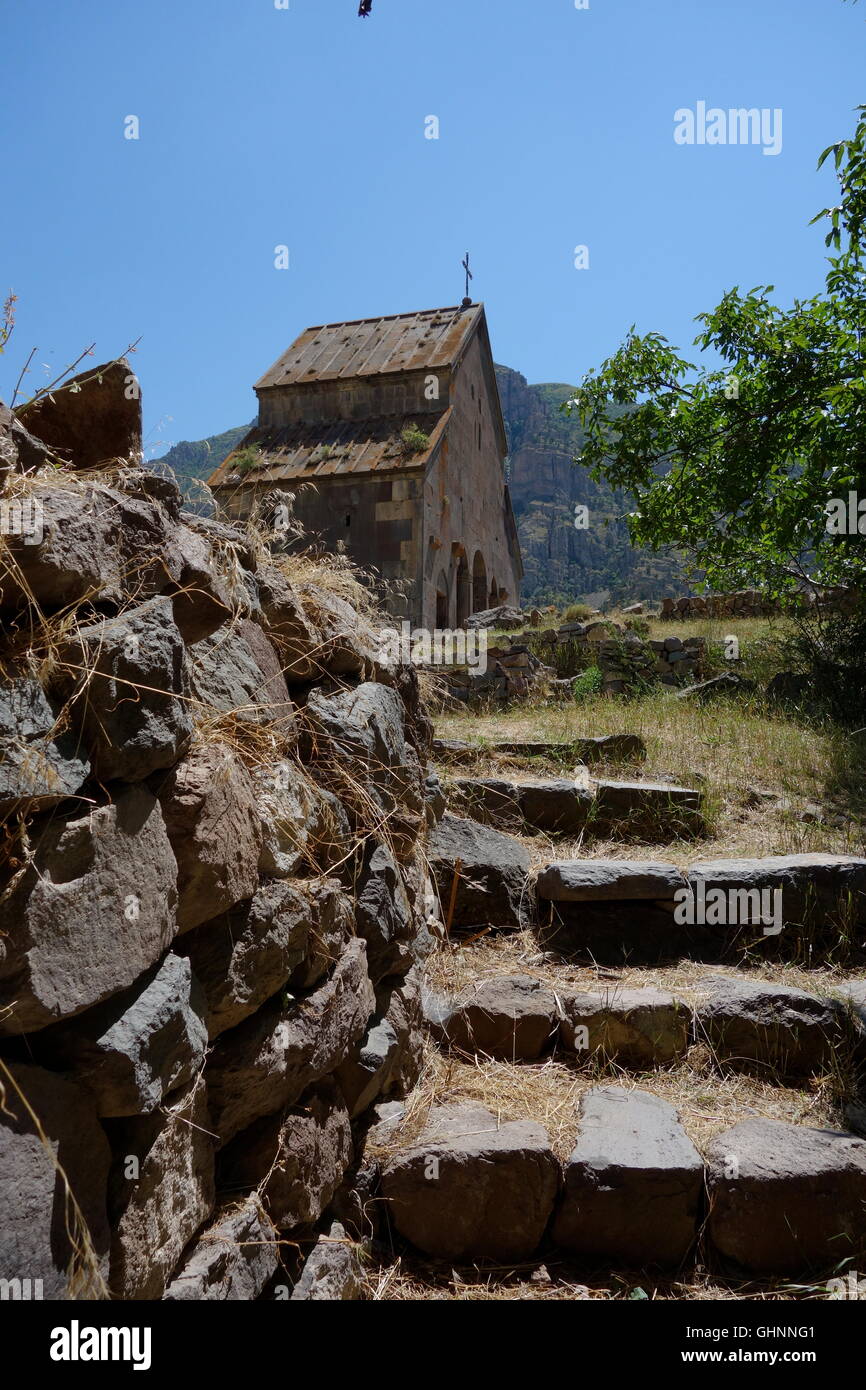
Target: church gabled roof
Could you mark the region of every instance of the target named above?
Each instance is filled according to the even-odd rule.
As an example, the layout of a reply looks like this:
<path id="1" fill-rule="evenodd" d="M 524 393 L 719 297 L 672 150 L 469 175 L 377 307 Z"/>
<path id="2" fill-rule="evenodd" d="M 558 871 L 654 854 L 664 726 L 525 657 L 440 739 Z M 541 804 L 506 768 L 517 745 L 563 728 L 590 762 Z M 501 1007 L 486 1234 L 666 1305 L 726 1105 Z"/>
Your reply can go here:
<path id="1" fill-rule="evenodd" d="M 254 386 L 256 391 L 273 387 L 450 367 L 459 359 L 472 333 L 484 316 L 483 304 L 473 304 L 311 327 L 306 329 Z"/>

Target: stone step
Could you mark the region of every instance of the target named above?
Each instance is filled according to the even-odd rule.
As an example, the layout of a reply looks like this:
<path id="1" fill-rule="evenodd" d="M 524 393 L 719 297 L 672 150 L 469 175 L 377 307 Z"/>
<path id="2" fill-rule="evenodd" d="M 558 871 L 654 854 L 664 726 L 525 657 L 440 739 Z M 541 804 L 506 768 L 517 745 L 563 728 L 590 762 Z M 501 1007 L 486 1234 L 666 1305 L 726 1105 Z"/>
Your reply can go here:
<path id="1" fill-rule="evenodd" d="M 701 790 L 660 783 L 598 780 L 584 783 L 575 779 L 536 779 L 456 778 L 449 790 L 459 809 L 495 828 L 522 833 L 540 832 L 575 836 L 581 834 L 598 838 L 621 838 L 651 842 L 702 835 L 706 827 L 701 812 L 703 797 Z"/>
<path id="2" fill-rule="evenodd" d="M 641 761 L 646 757 L 646 747 L 643 739 L 636 735 L 627 733 L 581 738 L 570 741 L 541 741 L 495 740 L 480 745 L 458 740 L 433 739 L 433 753 L 436 757 L 454 760 L 465 760 L 475 756 L 504 754 L 510 757 L 529 758 L 542 757 L 557 761 L 568 760 L 590 764 L 601 761 L 630 763 Z"/>
<path id="3" fill-rule="evenodd" d="M 620 1267 L 684 1267 L 696 1256 L 701 1229 L 706 1228 L 703 1263 L 735 1272 L 806 1277 L 828 1274 L 861 1257 L 866 1249 L 866 1142 L 849 1133 L 815 1129 L 753 1116 L 713 1138 L 703 1157 L 685 1133 L 677 1111 L 659 1096 L 622 1086 L 608 1085 L 589 1088 L 581 1098 L 572 1151 L 563 1166 L 556 1160 L 544 1127 L 529 1120 L 504 1121 L 477 1104 L 457 1103 L 434 1108 L 418 1137 L 401 1144 L 398 1118 L 389 1127 L 390 1149 L 382 1164 L 381 1191 L 394 1229 L 426 1256 L 453 1261 L 529 1259 L 543 1243 L 594 1262 L 609 1261 Z"/>

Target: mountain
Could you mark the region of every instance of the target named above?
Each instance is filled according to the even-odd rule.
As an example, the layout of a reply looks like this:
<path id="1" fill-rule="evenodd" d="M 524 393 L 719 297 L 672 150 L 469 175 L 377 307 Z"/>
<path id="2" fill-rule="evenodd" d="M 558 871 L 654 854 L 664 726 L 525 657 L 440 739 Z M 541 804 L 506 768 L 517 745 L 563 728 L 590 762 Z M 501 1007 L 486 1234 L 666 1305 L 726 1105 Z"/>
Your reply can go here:
<path id="1" fill-rule="evenodd" d="M 520 373 L 498 364 L 496 370 L 509 444 L 508 477 L 525 569 L 521 598 L 526 603 L 544 604 L 607 594 L 614 601 L 642 598 L 659 598 L 672 592 L 687 592 L 689 587 L 675 559 L 632 548 L 623 516 L 630 509 L 629 495 L 594 482 L 575 459 L 582 449 L 583 435 L 578 419 L 561 412 L 560 406 L 573 395 L 574 387 L 558 383 L 530 385 Z M 575 525 L 575 508 L 579 505 L 588 508 L 588 527 L 579 530 Z"/>
<path id="2" fill-rule="evenodd" d="M 616 602 L 688 592 L 689 587 L 675 560 L 632 548 L 623 516 L 629 509 L 629 496 L 592 481 L 585 469 L 572 461 L 582 448 L 582 431 L 577 419 L 561 413 L 559 406 L 573 394 L 574 388 L 565 384 L 528 384 L 526 378 L 511 368 L 496 366 L 509 446 L 507 469 L 525 569 L 520 599 L 527 604 L 559 603 L 590 598 L 597 603 L 609 599 Z M 195 483 L 204 482 L 247 432 L 247 424 L 197 442 L 179 442 L 157 461 L 173 468 L 193 506 L 202 496 Z M 575 508 L 579 503 L 588 509 L 588 528 L 575 528 Z"/>

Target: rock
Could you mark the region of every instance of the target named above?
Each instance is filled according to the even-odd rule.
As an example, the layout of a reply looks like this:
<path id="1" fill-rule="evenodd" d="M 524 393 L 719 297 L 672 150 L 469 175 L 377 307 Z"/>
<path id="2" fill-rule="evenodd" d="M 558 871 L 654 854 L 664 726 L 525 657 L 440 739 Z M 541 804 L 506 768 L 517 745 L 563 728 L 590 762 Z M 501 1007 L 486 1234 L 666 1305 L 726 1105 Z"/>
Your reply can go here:
<path id="1" fill-rule="evenodd" d="M 580 1110 L 580 1129 L 574 1149 L 565 1167 L 564 1190 L 554 1220 L 553 1237 L 557 1244 L 582 1256 L 620 1262 L 629 1266 L 676 1265 L 684 1260 L 695 1240 L 703 1185 L 703 1161 L 683 1130 L 676 1112 L 666 1101 L 647 1093 L 607 1085 L 583 1093 Z"/>
<path id="2" fill-rule="evenodd" d="M 513 838 L 469 820 L 446 814 L 438 826 L 430 833 L 427 846 L 431 872 L 438 892 L 443 920 L 447 922 L 456 869 L 457 889 L 451 926 L 462 927 L 502 926 L 520 928 L 527 924 L 531 914 L 526 892 L 530 862 L 528 851 Z"/>
<path id="3" fill-rule="evenodd" d="M 90 772 L 89 761 L 73 735 L 59 732 L 62 707 L 60 702 L 50 700 L 36 680 L 21 677 L 0 685 L 0 818 L 25 802 L 29 811 L 45 810 L 57 804 L 80 789 Z"/>
<path id="4" fill-rule="evenodd" d="M 323 673 L 324 639 L 305 612 L 300 598 L 280 569 L 271 563 L 258 568 L 256 578 L 258 595 L 264 627 L 279 649 L 281 664 L 287 680 L 293 684 L 317 680 Z"/>
<path id="5" fill-rule="evenodd" d="M 377 640 L 369 624 L 361 613 L 344 599 L 313 584 L 302 584 L 301 595 L 304 611 L 324 637 L 319 657 L 323 669 L 330 674 L 341 676 L 364 676 L 373 670 L 377 648 Z"/>
<path id="6" fill-rule="evenodd" d="M 797 925 L 825 919 L 836 913 L 861 923 L 866 922 L 866 858 L 845 855 L 801 854 L 753 859 L 733 859 L 695 862 L 688 869 L 688 881 L 697 902 L 702 894 L 705 900 L 712 890 L 720 890 L 727 895 L 739 894 L 737 914 L 739 922 L 761 923 L 760 893 L 781 891 L 782 923 Z"/>
<path id="7" fill-rule="evenodd" d="M 450 789 L 457 804 L 475 821 L 500 829 L 522 832 L 525 828 L 517 787 L 514 783 L 500 779 L 486 778 L 455 779 Z"/>
<path id="8" fill-rule="evenodd" d="M 368 971 L 374 984 L 385 976 L 405 971 L 413 963 L 410 942 L 416 926 L 400 869 L 387 847 L 371 840 L 365 847 L 354 890 L 357 933 L 367 942 Z"/>
<path id="9" fill-rule="evenodd" d="M 135 374 L 127 359 L 90 367 L 32 403 L 22 406 L 18 414 L 25 427 L 62 459 L 77 470 L 96 469 L 112 463 L 138 463 L 142 456 L 142 413 L 140 392 Z"/>
<path id="10" fill-rule="evenodd" d="M 311 1087 L 293 1108 L 260 1119 L 223 1152 L 220 1168 L 222 1180 L 230 1186 L 256 1187 L 274 1225 L 285 1230 L 315 1224 L 329 1204 L 354 1155 L 348 1111 L 339 1088 L 331 1078 Z"/>
<path id="11" fill-rule="evenodd" d="M 404 1096 L 416 1082 L 420 1073 L 423 1045 L 421 1029 L 422 1019 L 421 990 L 418 971 L 414 967 L 405 978 L 387 982 L 376 992 L 376 1012 L 357 1048 L 336 1070 L 335 1075 L 347 1102 L 352 1120 L 363 1113 L 380 1097 L 395 1094 Z"/>
<path id="12" fill-rule="evenodd" d="M 375 997 L 366 970 L 365 942 L 353 939 L 341 957 L 331 977 L 306 998 L 272 1001 L 243 1023 L 217 1038 L 207 1071 L 215 1130 L 223 1145 L 258 1118 L 294 1104 L 308 1086 L 334 1071 L 363 1035 L 375 1007 Z"/>
<path id="13" fill-rule="evenodd" d="M 0 1264 L 3 1280 L 20 1280 L 30 1292 L 20 1296 L 53 1300 L 102 1298 L 108 1270 L 109 1230 L 106 1209 L 106 1189 L 110 1159 L 109 1147 L 88 1095 L 70 1082 L 34 1066 L 6 1063 L 0 1074 Z M 65 1176 L 76 1208 L 65 1199 L 61 1171 Z"/>
<path id="14" fill-rule="evenodd" d="M 539 980 L 523 975 L 484 979 L 454 1001 L 435 1031 L 439 1039 L 466 1053 L 484 1055 L 508 1061 L 536 1060 L 554 1039 L 557 1029 L 557 999 Z"/>
<path id="15" fill-rule="evenodd" d="M 703 831 L 701 811 L 703 796 L 699 789 L 679 787 L 660 783 L 598 781 L 591 825 L 595 833 L 613 832 L 628 837 L 635 836 L 668 839 L 676 835 L 689 837 Z"/>
<path id="16" fill-rule="evenodd" d="M 175 622 L 186 644 L 193 645 L 209 637 L 229 619 L 235 604 L 232 593 L 217 571 L 213 551 L 201 535 L 187 526 L 178 524 L 173 533 L 172 539 L 177 577 L 176 586 L 172 590 L 172 604 Z M 166 508 L 171 508 L 172 519 L 178 521 L 180 513 L 180 494 L 174 483 L 150 474 L 146 486 L 147 495 L 153 496 L 155 492 Z M 177 492 L 177 501 L 172 497 L 167 503 L 162 484 Z"/>
<path id="17" fill-rule="evenodd" d="M 206 999 L 207 1038 L 212 1039 L 246 1019 L 287 984 L 294 970 L 305 960 L 315 915 L 309 896 L 287 881 L 264 880 L 252 899 L 185 935 L 178 944 L 178 950 L 188 956 Z"/>
<path id="18" fill-rule="evenodd" d="M 0 483 L 12 472 L 29 472 L 39 468 L 50 461 L 50 452 L 46 446 L 27 431 L 20 421 L 3 402 L 0 402 Z"/>
<path id="19" fill-rule="evenodd" d="M 702 987 L 708 991 L 708 997 L 696 1007 L 695 1022 L 697 1039 L 707 1042 L 719 1060 L 725 1062 L 751 1061 L 760 1063 L 781 1076 L 796 1076 L 820 1071 L 831 1065 L 842 1041 L 841 1014 L 838 1006 L 799 989 L 725 976 L 702 981 Z"/>
<path id="20" fill-rule="evenodd" d="M 401 856 L 412 848 L 426 820 L 424 816 L 423 781 L 417 754 L 405 736 L 405 710 L 399 695 L 393 689 L 378 683 L 366 682 L 330 698 L 312 690 L 302 713 L 300 728 L 301 759 L 315 767 L 318 780 L 342 800 L 357 823 L 369 828 L 373 815 L 387 825 L 389 838 Z"/>
<path id="21" fill-rule="evenodd" d="M 6 536 L 6 567 L 0 581 L 0 607 L 27 609 L 35 603 L 42 612 L 64 609 L 81 602 L 121 605 L 141 603 L 177 584 L 180 573 L 172 568 L 173 557 L 182 563 L 173 550 L 173 523 L 160 505 L 99 484 L 81 483 L 60 487 L 47 481 L 35 483 L 27 492 L 41 512 L 41 537 L 36 543 L 33 536 Z"/>
<path id="22" fill-rule="evenodd" d="M 810 678 L 806 675 L 792 672 L 778 672 L 769 682 L 765 692 L 767 700 L 776 705 L 786 705 L 799 706 L 808 702 L 812 694 Z"/>
<path id="23" fill-rule="evenodd" d="M 109 1184 L 109 1211 L 112 1233 L 110 1288 L 114 1298 L 126 1300 L 160 1300 L 185 1248 L 212 1211 L 214 1200 L 214 1150 L 204 1084 L 198 1078 L 188 1089 L 175 1096 L 171 1104 L 148 1116 L 108 1122 L 114 1158 Z"/>
<path id="24" fill-rule="evenodd" d="M 159 597 L 116 617 L 77 629 L 74 638 L 63 645 L 61 661 L 76 673 L 63 673 L 58 684 L 69 701 L 69 717 L 91 757 L 94 776 L 102 780 L 141 781 L 154 772 L 174 765 L 189 744 L 193 730 L 189 698 L 189 674 L 186 650 L 173 618 L 171 599 Z"/>
<path id="25" fill-rule="evenodd" d="M 555 861 L 540 872 L 536 881 L 536 892 L 540 899 L 558 902 L 652 900 L 673 900 L 676 891 L 684 886 L 684 876 L 674 865 L 637 860 L 587 860 Z"/>
<path id="26" fill-rule="evenodd" d="M 83 816 L 59 815 L 32 828 L 32 857 L 0 897 L 0 1035 L 27 1032 L 77 1014 L 128 987 L 160 958 L 176 934 L 176 865 L 158 803 L 144 787 L 136 786 L 121 790 L 112 804 L 91 810 Z"/>
<path id="27" fill-rule="evenodd" d="M 603 1062 L 609 1059 L 636 1069 L 668 1064 L 684 1054 L 688 1048 L 691 1014 L 689 1008 L 669 994 L 653 988 L 639 989 L 616 989 L 601 995 L 582 993 L 559 995 L 561 1007 L 560 1038 L 565 1049 L 576 1051 L 581 1061 Z"/>
<path id="28" fill-rule="evenodd" d="M 320 1236 L 304 1265 L 301 1275 L 292 1292 L 291 1301 L 335 1301 L 358 1300 L 362 1295 L 362 1269 L 354 1248 L 341 1224 L 334 1222 L 327 1236 Z"/>
<path id="29" fill-rule="evenodd" d="M 131 988 L 93 1008 L 70 1024 L 61 1024 L 38 1035 L 33 1044 L 54 1066 L 74 1072 L 74 1079 L 92 1095 L 100 1117 L 124 1117 L 151 1113 L 171 1092 L 190 1083 L 203 1064 L 207 1037 L 203 1015 L 204 1001 L 187 959 L 169 953 L 157 967 L 153 967 Z"/>
<path id="30" fill-rule="evenodd" d="M 866 1141 L 827 1129 L 814 1129 L 753 1116 L 714 1138 L 707 1149 L 707 1183 L 709 1206 L 709 1236 L 717 1252 L 743 1269 L 762 1273 L 805 1275 L 814 1270 L 839 1269 L 864 1251 L 863 1209 L 866 1202 Z"/>
<path id="31" fill-rule="evenodd" d="M 260 873 L 280 877 L 311 873 L 346 862 L 350 852 L 351 831 L 345 811 L 338 799 L 315 784 L 297 764 L 285 758 L 270 769 L 258 768 L 253 773 L 256 801 L 261 819 L 263 842 L 259 865 Z"/>
<path id="32" fill-rule="evenodd" d="M 525 821 L 529 826 L 549 833 L 577 835 L 585 828 L 594 801 L 588 788 L 565 779 L 548 780 L 536 779 L 520 783 L 517 788 L 521 812 Z"/>
<path id="33" fill-rule="evenodd" d="M 261 725 L 274 725 L 285 738 L 293 739 L 295 734 L 294 708 L 276 651 L 259 626 L 248 620 L 240 620 L 230 626 L 223 627 L 202 641 L 196 642 L 191 651 L 192 665 L 191 677 L 193 694 L 207 709 L 229 713 L 246 722 Z"/>
<path id="34" fill-rule="evenodd" d="M 502 605 L 494 608 L 477 612 L 469 616 L 464 623 L 464 627 L 469 630 L 494 628 L 502 630 L 513 630 L 523 626 L 524 619 L 519 609 L 506 605 Z"/>
<path id="35" fill-rule="evenodd" d="M 210 1226 L 197 1238 L 163 1295 L 165 1301 L 238 1300 L 256 1300 L 279 1266 L 275 1229 L 265 1213 L 258 1195 L 253 1194 L 219 1212 Z"/>
<path id="36" fill-rule="evenodd" d="M 382 1226 L 381 1215 L 382 1203 L 379 1197 L 380 1163 L 368 1160 L 351 1166 L 334 1195 L 330 1210 L 355 1241 L 366 1242 L 378 1238 Z"/>
<path id="37" fill-rule="evenodd" d="M 177 860 L 179 897 L 177 913 L 178 930 L 184 932 L 216 917 L 256 894 L 259 883 L 259 862 L 264 838 L 253 783 L 238 755 L 227 744 L 198 745 L 160 781 L 158 792 L 168 834 Z"/>
<path id="38" fill-rule="evenodd" d="M 722 695 L 751 694 L 758 688 L 755 682 L 732 672 L 726 672 L 679 690 L 676 695 L 677 699 L 697 700 L 702 703 L 714 697 Z"/>
<path id="39" fill-rule="evenodd" d="M 291 991 L 307 991 L 317 984 L 332 968 L 355 933 L 355 914 L 351 900 L 343 890 L 340 881 L 335 878 L 321 878 L 302 883 L 297 881 L 295 887 L 306 895 L 309 902 L 312 924 L 304 960 L 293 972 L 289 981 Z"/>
<path id="40" fill-rule="evenodd" d="M 458 1261 L 488 1258 L 511 1262 L 529 1257 L 541 1242 L 559 1186 L 559 1168 L 544 1128 L 531 1121 L 500 1122 L 489 1111 L 471 1103 L 434 1107 L 417 1141 L 390 1157 L 383 1167 L 382 1188 L 394 1224 L 400 1233 L 426 1255 Z"/>
<path id="41" fill-rule="evenodd" d="M 438 824 L 446 810 L 446 799 L 438 775 L 432 768 L 428 767 L 424 780 L 423 794 L 425 810 L 425 815 L 428 827 Z"/>

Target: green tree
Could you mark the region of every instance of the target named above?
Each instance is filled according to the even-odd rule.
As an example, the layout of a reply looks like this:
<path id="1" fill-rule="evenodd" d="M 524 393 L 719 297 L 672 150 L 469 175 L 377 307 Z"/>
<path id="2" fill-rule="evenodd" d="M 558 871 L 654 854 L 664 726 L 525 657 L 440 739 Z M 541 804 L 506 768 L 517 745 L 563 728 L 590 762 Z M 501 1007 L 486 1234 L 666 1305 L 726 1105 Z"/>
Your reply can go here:
<path id="1" fill-rule="evenodd" d="M 828 261 L 825 292 L 783 308 L 772 301 L 773 285 L 729 291 L 713 311 L 697 316 L 703 327 L 694 344 L 722 363 L 709 368 L 685 361 L 661 334 L 630 331 L 623 346 L 596 371 L 591 371 L 563 410 L 578 413 L 586 435 L 580 461 L 599 479 L 629 491 L 637 500 L 628 520 L 632 542 L 655 549 L 671 546 L 691 557 L 718 591 L 752 585 L 780 595 L 808 579 L 818 584 L 862 583 L 866 561 L 866 514 L 852 535 L 828 530 L 827 504 L 857 494 L 866 506 L 866 368 L 862 352 L 866 315 L 863 233 L 866 216 L 866 107 L 860 107 L 854 135 L 825 149 L 817 167 L 832 159 L 840 188 L 839 203 L 816 214 L 827 223 Z"/>

